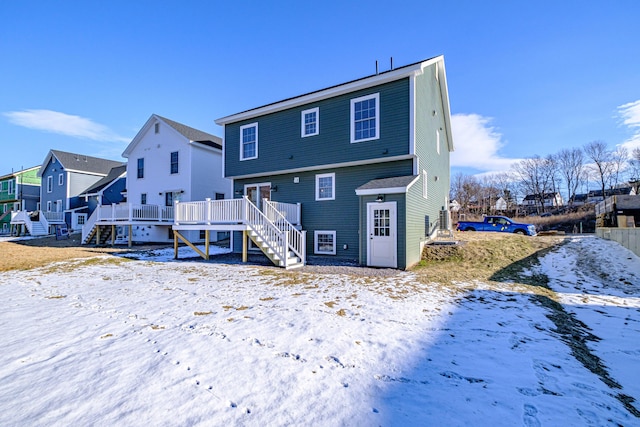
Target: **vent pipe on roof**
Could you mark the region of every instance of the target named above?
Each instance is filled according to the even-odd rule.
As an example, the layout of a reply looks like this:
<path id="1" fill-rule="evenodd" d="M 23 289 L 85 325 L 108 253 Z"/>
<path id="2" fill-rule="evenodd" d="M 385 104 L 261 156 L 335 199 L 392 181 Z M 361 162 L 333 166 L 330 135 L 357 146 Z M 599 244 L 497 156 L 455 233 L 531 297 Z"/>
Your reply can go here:
<path id="1" fill-rule="evenodd" d="M 390 57 L 390 65 L 392 71 L 393 69 L 393 57 Z"/>
<path id="2" fill-rule="evenodd" d="M 378 67 L 378 62 L 376 59 L 375 64 L 375 74 L 377 75 L 379 74 Z"/>

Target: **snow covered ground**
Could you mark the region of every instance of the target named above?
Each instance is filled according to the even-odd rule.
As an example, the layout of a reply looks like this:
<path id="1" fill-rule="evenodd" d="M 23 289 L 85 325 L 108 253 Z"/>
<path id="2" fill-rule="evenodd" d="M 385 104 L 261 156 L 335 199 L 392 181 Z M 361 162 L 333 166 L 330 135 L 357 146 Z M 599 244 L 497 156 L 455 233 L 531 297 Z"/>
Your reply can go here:
<path id="1" fill-rule="evenodd" d="M 576 237 L 547 255 L 527 275 L 548 275 L 551 290 L 508 283 L 461 283 L 454 286 L 426 285 L 416 289 L 416 276 L 406 271 L 381 277 L 293 272 L 272 268 L 190 260 L 172 261 L 172 251 L 156 251 L 134 261 L 113 255 L 65 262 L 26 272 L 0 273 L 0 341 L 0 426 L 102 425 L 176 425 L 319 426 L 429 425 L 470 426 L 639 425 L 640 391 L 640 259 L 616 243 L 591 237 Z"/>

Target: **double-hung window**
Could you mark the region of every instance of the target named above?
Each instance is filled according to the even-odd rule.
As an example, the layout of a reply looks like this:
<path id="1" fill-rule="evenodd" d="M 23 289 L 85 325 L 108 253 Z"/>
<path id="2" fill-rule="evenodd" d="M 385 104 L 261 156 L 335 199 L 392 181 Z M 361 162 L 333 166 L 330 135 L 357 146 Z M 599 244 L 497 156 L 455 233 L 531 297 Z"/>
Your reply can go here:
<path id="1" fill-rule="evenodd" d="M 326 174 L 320 174 L 316 175 L 316 201 L 335 200 L 335 173 L 330 173 Z"/>
<path id="2" fill-rule="evenodd" d="M 245 160 L 254 159 L 258 157 L 258 123 L 254 123 L 246 125 L 240 127 L 240 160 Z"/>
<path id="3" fill-rule="evenodd" d="M 141 193 L 140 197 L 141 195 L 140 201 L 141 205 L 146 205 L 147 203 L 147 193 Z"/>
<path id="4" fill-rule="evenodd" d="M 137 178 L 140 179 L 144 178 L 144 158 L 141 158 L 137 159 Z"/>
<path id="5" fill-rule="evenodd" d="M 170 157 L 170 173 L 173 174 L 177 174 L 179 170 L 178 165 L 178 153 L 177 151 L 175 152 L 171 152 Z"/>
<path id="6" fill-rule="evenodd" d="M 48 177 L 47 175 L 47 193 L 51 193 L 53 190 L 53 176 L 49 175 Z"/>
<path id="7" fill-rule="evenodd" d="M 61 186 L 64 184 L 64 176 L 62 173 L 58 175 L 58 185 Z"/>
<path id="8" fill-rule="evenodd" d="M 13 194 L 14 192 L 14 181 L 13 179 L 9 181 L 8 182 L 8 194 Z"/>
<path id="9" fill-rule="evenodd" d="M 302 111 L 301 116 L 301 137 L 305 137 L 317 135 L 319 134 L 319 108 L 318 107 Z"/>
<path id="10" fill-rule="evenodd" d="M 332 231 L 316 230 L 314 233 L 314 253 L 317 254 L 336 255 L 336 231 Z"/>
<path id="11" fill-rule="evenodd" d="M 356 98 L 351 100 L 351 143 L 361 142 L 371 140 L 379 139 L 380 110 L 379 105 L 379 93 Z"/>

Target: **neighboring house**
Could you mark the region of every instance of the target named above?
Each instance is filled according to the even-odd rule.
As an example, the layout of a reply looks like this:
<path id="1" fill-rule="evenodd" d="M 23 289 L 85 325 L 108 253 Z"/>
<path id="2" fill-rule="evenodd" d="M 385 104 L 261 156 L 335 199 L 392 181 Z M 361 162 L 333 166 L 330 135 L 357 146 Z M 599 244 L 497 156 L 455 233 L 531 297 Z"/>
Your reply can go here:
<path id="1" fill-rule="evenodd" d="M 85 190 L 80 196 L 84 199 L 87 206 L 86 212 L 75 215 L 73 224 L 70 226 L 74 229 L 82 228 L 90 215 L 94 212 L 97 207 L 116 204 L 124 201 L 126 192 L 126 163 L 112 168 L 106 176 Z"/>
<path id="2" fill-rule="evenodd" d="M 437 221 L 440 210 L 448 208 L 449 176 L 449 154 L 453 150 L 448 93 L 443 56 L 423 61 L 218 119 L 216 123 L 224 126 L 225 143 L 224 148 L 225 176 L 233 181 L 233 189 L 237 202 L 243 196 L 251 202 L 250 212 L 234 230 L 242 230 L 277 264 L 286 267 L 304 265 L 306 253 L 318 256 L 356 260 L 363 265 L 405 269 L 417 263 L 431 227 Z M 283 216 L 295 226 L 307 232 L 302 248 L 290 241 L 298 231 L 285 224 Z M 288 253 L 274 256 L 271 252 L 280 250 L 280 244 L 274 241 L 280 234 L 289 236 Z M 240 233 L 235 233 L 234 251 L 245 245 Z M 256 222 L 260 214 L 254 212 L 254 206 L 262 210 L 270 222 Z M 279 222 L 285 225 L 266 234 L 263 229 Z M 182 218 L 176 217 L 177 229 Z"/>
<path id="3" fill-rule="evenodd" d="M 51 226 L 65 224 L 69 227 L 77 221 L 77 214 L 88 213 L 85 199 L 80 196 L 85 190 L 106 176 L 115 167 L 122 165 L 123 163 L 106 159 L 56 150 L 50 150 L 42 164 L 38 175 L 41 179 L 40 207 Z"/>
<path id="4" fill-rule="evenodd" d="M 102 240 L 110 233 L 108 226 L 129 226 L 120 233 L 128 238 L 130 242 L 173 242 L 172 230 L 174 206 L 177 201 L 231 199 L 231 182 L 222 176 L 222 139 L 218 137 L 157 115 L 153 113 L 122 154 L 127 159 L 126 176 L 126 202 L 99 209 L 99 215 L 90 219 L 89 224 L 83 231 L 83 241 L 87 242 L 94 238 L 98 240 L 98 226 L 104 227 Z M 204 233 L 192 231 L 187 234 L 191 241 L 205 241 Z M 213 235 L 208 240 L 215 241 L 218 235 Z"/>
<path id="5" fill-rule="evenodd" d="M 606 189 L 604 193 L 604 198 L 602 190 L 593 190 L 589 191 L 587 198 L 589 203 L 598 203 L 602 201 L 607 197 L 615 196 L 620 195 L 636 195 L 635 187 L 630 186 L 626 186 L 622 185 L 615 188 Z"/>
<path id="6" fill-rule="evenodd" d="M 588 203 L 588 194 L 576 194 L 570 198 L 569 201 L 569 206 L 573 206 L 575 207 L 582 206 Z"/>
<path id="7" fill-rule="evenodd" d="M 33 211 L 37 209 L 40 192 L 40 178 L 37 176 L 40 166 L 37 166 L 11 173 L 0 177 L 0 233 L 5 234 L 9 233 L 11 229 L 11 224 L 12 212 L 25 211 Z"/>
<path id="8" fill-rule="evenodd" d="M 545 209 L 550 208 L 552 209 L 560 207 L 564 205 L 563 197 L 558 192 L 554 193 L 544 193 L 544 201 L 543 205 Z M 522 205 L 525 211 L 530 212 L 536 211 L 540 206 L 541 195 L 526 195 L 523 200 Z"/>

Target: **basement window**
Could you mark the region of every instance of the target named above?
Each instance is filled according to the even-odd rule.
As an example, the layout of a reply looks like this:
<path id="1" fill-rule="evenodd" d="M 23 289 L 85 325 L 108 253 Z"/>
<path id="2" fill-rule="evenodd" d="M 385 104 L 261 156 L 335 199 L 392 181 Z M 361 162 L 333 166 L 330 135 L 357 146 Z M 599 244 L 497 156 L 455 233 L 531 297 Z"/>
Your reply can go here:
<path id="1" fill-rule="evenodd" d="M 316 230 L 318 231 L 314 231 L 314 253 L 324 255 L 336 255 L 336 231 Z"/>

